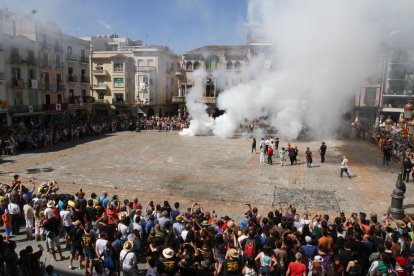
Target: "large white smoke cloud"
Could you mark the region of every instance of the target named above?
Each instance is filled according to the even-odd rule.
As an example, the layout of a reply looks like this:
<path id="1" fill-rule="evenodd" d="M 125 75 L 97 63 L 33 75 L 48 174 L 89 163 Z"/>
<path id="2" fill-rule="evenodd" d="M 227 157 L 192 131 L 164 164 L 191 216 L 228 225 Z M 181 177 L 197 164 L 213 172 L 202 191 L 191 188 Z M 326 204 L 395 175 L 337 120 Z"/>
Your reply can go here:
<path id="1" fill-rule="evenodd" d="M 349 105 L 357 90 L 371 76 L 378 77 L 378 62 L 385 45 L 402 37 L 409 42 L 411 37 L 400 35 L 412 33 L 414 5 L 413 1 L 364 0 L 338 1 L 322 0 L 302 1 L 250 0 L 248 8 L 247 23 L 254 35 L 266 37 L 273 45 L 274 70 L 265 70 L 263 57 L 253 61 L 246 70 L 254 77 L 249 83 L 236 86 L 221 93 L 217 100 L 217 107 L 226 112 L 213 122 L 206 115 L 205 108 L 196 114 L 191 111 L 191 101 L 187 105 L 192 119 L 191 125 L 211 127 L 210 131 L 221 137 L 231 137 L 241 124 L 263 117 L 268 117 L 268 123 L 276 129 L 281 137 L 293 139 L 299 135 L 303 125 L 307 125 L 314 136 L 328 136 L 334 133 L 340 123 L 340 116 Z M 192 129 L 191 134 L 207 134 L 206 128 L 199 132 Z M 397 29 L 399 34 L 398 38 L 394 34 Z"/>

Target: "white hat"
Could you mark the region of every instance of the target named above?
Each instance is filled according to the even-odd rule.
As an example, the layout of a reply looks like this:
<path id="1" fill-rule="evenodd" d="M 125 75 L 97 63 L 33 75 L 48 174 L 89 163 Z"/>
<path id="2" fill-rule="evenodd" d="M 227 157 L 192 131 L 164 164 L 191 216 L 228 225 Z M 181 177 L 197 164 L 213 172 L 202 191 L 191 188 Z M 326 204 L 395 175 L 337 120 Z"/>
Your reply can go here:
<path id="1" fill-rule="evenodd" d="M 312 239 L 310 236 L 306 236 L 305 239 L 306 242 L 309 243 L 313 240 Z"/>
<path id="2" fill-rule="evenodd" d="M 168 259 L 172 258 L 174 255 L 174 251 L 170 248 L 165 248 L 162 252 L 163 256 Z"/>
<path id="3" fill-rule="evenodd" d="M 320 255 L 316 255 L 314 258 L 314 261 L 317 262 L 322 262 L 323 260 L 321 256 Z"/>
<path id="4" fill-rule="evenodd" d="M 54 200 L 50 200 L 49 202 L 48 200 L 47 207 L 49 207 L 50 208 L 56 205 L 55 201 Z"/>

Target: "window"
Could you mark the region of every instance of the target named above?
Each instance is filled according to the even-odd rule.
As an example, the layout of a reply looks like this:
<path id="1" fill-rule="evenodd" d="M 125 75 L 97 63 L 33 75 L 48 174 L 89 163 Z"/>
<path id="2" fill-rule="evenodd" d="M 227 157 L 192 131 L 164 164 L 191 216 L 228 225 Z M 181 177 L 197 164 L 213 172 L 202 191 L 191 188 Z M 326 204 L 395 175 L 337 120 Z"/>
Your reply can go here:
<path id="1" fill-rule="evenodd" d="M 114 87 L 117 88 L 123 88 L 124 86 L 124 79 L 122 78 L 114 78 Z"/>
<path id="2" fill-rule="evenodd" d="M 69 94 L 70 98 L 73 98 L 74 96 L 74 89 L 69 89 Z"/>
<path id="3" fill-rule="evenodd" d="M 152 59 L 148 59 L 148 66 L 154 66 L 154 60 Z"/>
<path id="4" fill-rule="evenodd" d="M 12 68 L 12 76 L 13 80 L 20 80 L 21 78 L 21 73 L 20 68 Z"/>
<path id="5" fill-rule="evenodd" d="M 99 95 L 99 99 L 103 100 L 104 98 L 104 93 L 100 93 Z"/>
<path id="6" fill-rule="evenodd" d="M 58 69 L 59 67 L 59 69 L 63 67 L 61 63 L 60 55 L 56 55 L 56 60 L 55 58 L 56 62 L 56 68 Z"/>
<path id="7" fill-rule="evenodd" d="M 57 95 L 57 100 L 58 104 L 61 104 L 62 102 L 62 95 L 60 94 Z"/>
<path id="8" fill-rule="evenodd" d="M 115 98 L 115 101 L 118 102 L 123 102 L 124 100 L 124 95 L 121 93 L 116 93 L 114 94 Z"/>
<path id="9" fill-rule="evenodd" d="M 86 97 L 86 89 L 82 89 L 81 91 L 83 99 L 84 98 Z"/>
<path id="10" fill-rule="evenodd" d="M 124 64 L 122 63 L 114 63 L 114 72 L 123 72 L 124 70 Z"/>
<path id="11" fill-rule="evenodd" d="M 34 51 L 32 50 L 28 50 L 27 61 L 28 63 L 33 65 L 35 64 Z"/>
<path id="12" fill-rule="evenodd" d="M 103 68 L 103 64 L 97 64 L 96 66 L 96 70 L 100 71 L 105 70 Z"/>
<path id="13" fill-rule="evenodd" d="M 86 59 L 85 54 L 85 50 L 83 49 L 81 49 L 81 58 L 82 60 Z"/>
<path id="14" fill-rule="evenodd" d="M 138 67 L 140 67 L 144 66 L 144 60 L 142 59 L 138 59 L 137 61 Z"/>
<path id="15" fill-rule="evenodd" d="M 67 46 L 67 51 L 68 55 L 71 55 L 73 52 L 73 50 L 71 46 Z"/>
<path id="16" fill-rule="evenodd" d="M 49 54 L 45 53 L 43 55 L 43 64 L 44 66 L 48 66 L 49 62 L 48 64 L 48 55 Z"/>
<path id="17" fill-rule="evenodd" d="M 29 80 L 37 79 L 36 78 L 36 71 L 32 69 L 29 69 L 28 72 Z"/>

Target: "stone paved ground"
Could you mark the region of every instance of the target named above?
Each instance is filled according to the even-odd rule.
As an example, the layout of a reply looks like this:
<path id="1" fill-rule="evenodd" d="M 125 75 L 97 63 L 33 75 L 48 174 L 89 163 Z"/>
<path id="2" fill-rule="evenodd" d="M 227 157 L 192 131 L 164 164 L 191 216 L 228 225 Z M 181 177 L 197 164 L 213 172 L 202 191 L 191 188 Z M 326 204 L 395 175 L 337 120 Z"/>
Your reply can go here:
<path id="1" fill-rule="evenodd" d="M 48 151 L 37 151 L 4 158 L 0 162 L 0 182 L 10 182 L 11 176 L 17 172 L 25 180 L 31 179 L 38 183 L 45 180 L 55 179 L 61 183 L 61 191 L 73 193 L 82 187 L 88 194 L 92 191 L 99 193 L 106 191 L 130 198 L 138 196 L 144 204 L 151 200 L 158 202 L 168 199 L 171 203 L 177 200 L 182 203 L 183 208 L 196 201 L 209 210 L 217 210 L 219 215 L 227 214 L 238 219 L 246 208 L 245 203 L 251 203 L 264 213 L 282 204 L 292 203 L 301 211 L 336 214 L 341 208 L 348 213 L 361 211 L 383 213 L 389 206 L 391 193 L 397 178 L 398 164 L 394 163 L 387 167 L 382 165 L 382 156 L 374 146 L 362 141 L 327 141 L 327 163 L 320 164 L 317 150 L 321 141 L 297 141 L 291 143 L 299 148 L 299 165 L 289 166 L 258 164 L 259 155 L 250 153 L 250 139 L 240 138 L 223 140 L 216 137 L 183 137 L 174 132 L 145 131 L 140 133 L 130 132 L 117 133 L 93 140 L 82 140 L 81 144 L 65 144 Z M 339 177 L 341 155 L 346 155 L 350 162 L 350 169 L 353 175 L 352 179 Z M 314 151 L 314 167 L 309 169 L 303 162 L 305 149 L 308 145 Z M 409 182 L 405 201 L 408 213 L 412 213 L 414 193 Z M 57 262 L 59 268 L 67 267 L 67 262 Z M 281 141 L 281 146 L 285 146 L 288 141 Z"/>

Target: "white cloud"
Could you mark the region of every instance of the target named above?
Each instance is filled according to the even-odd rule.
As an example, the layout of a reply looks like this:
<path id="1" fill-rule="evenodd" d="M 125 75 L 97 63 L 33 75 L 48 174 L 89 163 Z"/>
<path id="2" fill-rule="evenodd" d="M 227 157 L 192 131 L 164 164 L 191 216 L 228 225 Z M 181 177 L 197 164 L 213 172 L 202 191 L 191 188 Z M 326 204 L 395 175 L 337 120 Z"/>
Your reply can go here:
<path id="1" fill-rule="evenodd" d="M 98 20 L 97 22 L 102 26 L 107 29 L 110 30 L 108 29 L 112 29 L 111 25 L 110 25 L 106 22 L 102 20 Z"/>

